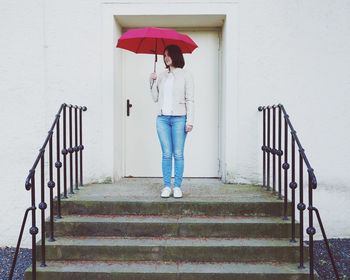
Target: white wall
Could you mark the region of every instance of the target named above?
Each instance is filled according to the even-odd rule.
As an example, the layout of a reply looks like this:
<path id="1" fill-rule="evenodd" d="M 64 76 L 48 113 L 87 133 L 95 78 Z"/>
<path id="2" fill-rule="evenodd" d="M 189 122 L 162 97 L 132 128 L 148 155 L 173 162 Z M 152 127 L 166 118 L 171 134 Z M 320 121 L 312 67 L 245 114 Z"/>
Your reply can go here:
<path id="1" fill-rule="evenodd" d="M 18 230 L 20 226 L 19 215 L 23 216 L 25 208 L 29 206 L 28 195 L 24 187 L 24 180 L 45 134 L 48 126 L 45 118 L 47 97 L 44 93 L 44 59 L 43 38 L 43 11 L 41 2 L 35 1 L 21 5 L 12 1 L 0 1 L 0 94 L 1 98 L 0 105 L 0 129 L 1 133 L 0 142 L 1 197 L 0 202 L 0 233 L 0 245 L 14 245 L 14 227 Z"/>
<path id="2" fill-rule="evenodd" d="M 0 1 L 0 72 L 1 116 L 0 129 L 1 133 L 0 144 L 1 195 L 0 202 L 0 246 L 16 244 L 20 227 L 25 209 L 30 206 L 30 193 L 25 190 L 24 182 L 62 102 L 88 106 L 88 113 L 83 116 L 84 124 L 89 124 L 84 133 L 85 182 L 110 180 L 112 167 L 105 167 L 102 153 L 108 153 L 101 142 L 102 117 L 103 113 L 101 87 L 101 14 L 99 1 L 29 1 Z M 23 245 L 30 246 L 30 241 L 27 227 Z"/>
<path id="3" fill-rule="evenodd" d="M 323 218 L 329 236 L 350 237 L 350 225 L 343 213 L 350 214 L 348 203 L 350 192 L 347 182 L 350 178 L 350 152 L 346 145 L 350 142 L 350 114 L 346 107 L 350 105 L 350 33 L 350 1 L 288 0 L 284 1 L 272 0 L 241 0 L 237 17 L 226 22 L 236 26 L 225 26 L 223 32 L 228 37 L 223 47 L 226 52 L 223 56 L 225 65 L 235 65 L 223 76 L 224 88 L 230 83 L 231 75 L 237 75 L 238 83 L 232 85 L 232 96 L 227 95 L 228 107 L 236 109 L 227 113 L 225 121 L 231 128 L 225 136 L 233 139 L 226 161 L 228 168 L 224 177 L 230 182 L 261 182 L 261 116 L 256 109 L 259 105 L 283 103 L 288 111 L 295 127 L 318 177 L 319 187 L 315 192 L 315 200 Z M 0 119 L 0 168 L 1 172 L 0 245 L 15 245 L 23 213 L 29 205 L 29 193 L 24 190 L 24 181 L 59 107 L 62 102 L 88 106 L 85 116 L 85 182 L 110 180 L 114 176 L 112 142 L 114 132 L 107 127 L 105 120 L 111 116 L 111 103 L 106 111 L 106 98 L 104 91 L 112 81 L 103 79 L 102 63 L 104 54 L 102 43 L 103 31 L 103 4 L 99 0 L 79 1 L 18 1 L 2 0 L 0 4 Z M 236 42 L 238 46 L 236 57 L 230 51 Z M 229 37 L 228 28 L 239 30 Z M 161 9 L 162 0 L 152 8 Z M 29 247 L 29 237 L 23 244 Z M 133 1 L 139 3 L 146 1 Z"/>
<path id="4" fill-rule="evenodd" d="M 286 109 L 318 178 L 318 188 L 314 193 L 314 205 L 319 208 L 328 235 L 335 237 L 343 236 L 350 237 L 350 225 L 347 218 L 350 213 L 350 192 L 349 185 L 350 151 L 347 147 L 350 142 L 350 113 L 348 109 L 350 102 L 350 21 L 348 16 L 350 12 L 350 2 L 346 1 L 242 1 L 240 7 L 239 101 L 239 162 L 237 179 L 244 182 L 261 181 L 262 151 L 258 159 L 254 147 L 262 146 L 261 129 L 261 120 L 262 114 L 257 111 L 257 106 L 282 103 Z"/>

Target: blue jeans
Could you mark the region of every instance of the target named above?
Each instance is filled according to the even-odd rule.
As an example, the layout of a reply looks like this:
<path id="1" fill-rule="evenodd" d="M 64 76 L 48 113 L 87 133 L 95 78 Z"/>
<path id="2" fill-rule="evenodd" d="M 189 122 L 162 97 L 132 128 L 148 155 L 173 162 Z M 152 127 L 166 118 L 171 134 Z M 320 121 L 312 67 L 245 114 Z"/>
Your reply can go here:
<path id="1" fill-rule="evenodd" d="M 174 176 L 175 178 L 174 187 L 181 187 L 183 177 L 184 165 L 184 146 L 187 133 L 185 130 L 186 122 L 186 116 L 178 116 L 158 115 L 156 124 L 159 141 L 161 145 L 162 153 L 162 170 L 164 182 L 164 187 L 171 187 L 172 163 L 172 158 L 174 155 Z"/>

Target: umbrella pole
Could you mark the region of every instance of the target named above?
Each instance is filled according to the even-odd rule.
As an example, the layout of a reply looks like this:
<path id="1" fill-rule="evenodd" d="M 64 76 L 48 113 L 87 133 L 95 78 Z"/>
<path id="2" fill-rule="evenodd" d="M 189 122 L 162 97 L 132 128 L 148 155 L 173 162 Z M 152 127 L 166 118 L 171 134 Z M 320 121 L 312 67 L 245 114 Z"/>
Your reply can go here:
<path id="1" fill-rule="evenodd" d="M 155 54 L 154 69 L 154 71 L 152 72 L 156 73 L 156 66 L 157 58 L 157 54 Z M 152 90 L 153 85 L 155 81 L 156 80 L 152 80 L 151 87 Z"/>

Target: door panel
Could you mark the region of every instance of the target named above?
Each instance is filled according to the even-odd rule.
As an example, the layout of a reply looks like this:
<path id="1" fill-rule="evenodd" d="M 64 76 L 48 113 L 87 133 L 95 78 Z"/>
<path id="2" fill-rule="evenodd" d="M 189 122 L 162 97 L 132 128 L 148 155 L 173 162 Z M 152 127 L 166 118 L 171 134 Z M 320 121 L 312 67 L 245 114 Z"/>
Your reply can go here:
<path id="1" fill-rule="evenodd" d="M 199 46 L 192 54 L 184 54 L 186 67 L 193 75 L 195 87 L 195 118 L 193 131 L 188 133 L 185 146 L 185 177 L 218 177 L 218 134 L 218 109 L 219 90 L 218 83 L 218 56 L 219 42 L 218 31 L 185 31 Z M 157 104 L 153 102 L 149 90 L 149 76 L 153 69 L 154 56 L 123 51 L 123 86 L 125 109 L 124 120 L 125 128 L 125 153 L 124 164 L 125 176 L 144 177 L 162 177 L 161 164 L 161 150 L 156 130 Z M 162 72 L 165 68 L 162 56 L 158 54 L 157 73 Z M 129 100 L 129 110 L 131 115 L 127 116 L 127 100 Z"/>

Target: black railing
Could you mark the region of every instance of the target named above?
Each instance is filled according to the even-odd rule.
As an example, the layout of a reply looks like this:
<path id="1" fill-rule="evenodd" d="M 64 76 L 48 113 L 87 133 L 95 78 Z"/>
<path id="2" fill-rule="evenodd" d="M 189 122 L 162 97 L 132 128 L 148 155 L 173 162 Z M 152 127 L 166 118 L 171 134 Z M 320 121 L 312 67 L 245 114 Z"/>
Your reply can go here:
<path id="1" fill-rule="evenodd" d="M 278 199 L 284 199 L 283 216 L 283 220 L 288 220 L 288 186 L 291 190 L 291 238 L 290 242 L 296 242 L 295 208 L 296 202 L 296 190 L 298 186 L 296 178 L 296 171 L 295 144 L 297 144 L 299 153 L 299 202 L 297 205 L 300 223 L 299 228 L 299 269 L 304 268 L 304 210 L 306 210 L 306 205 L 304 202 L 303 185 L 304 187 L 304 165 L 306 166 L 308 174 L 308 203 L 309 223 L 306 232 L 309 236 L 309 259 L 310 279 L 314 280 L 314 246 L 313 237 L 316 232 L 313 221 L 313 212 L 315 212 L 317 217 L 326 246 L 333 268 L 336 279 L 340 279 L 330 247 L 323 226 L 319 212 L 313 205 L 313 192 L 317 187 L 317 182 L 316 177 L 303 148 L 291 123 L 288 115 L 282 104 L 270 106 L 261 106 L 257 109 L 263 113 L 263 143 L 262 147 L 263 155 L 263 186 L 270 190 L 270 177 L 272 177 L 272 183 L 273 191 L 276 192 L 276 166 L 275 161 L 278 156 Z M 278 150 L 276 147 L 276 110 L 278 110 Z M 288 131 L 290 131 L 291 137 L 291 147 L 290 151 L 291 157 L 291 165 L 288 161 L 289 146 Z M 284 122 L 284 149 L 282 149 L 282 125 Z M 282 173 L 281 166 L 284 171 L 284 190 L 282 195 Z M 272 109 L 272 133 L 270 132 L 271 114 Z M 272 156 L 272 171 L 270 167 L 271 154 Z M 272 148 L 271 145 L 271 133 L 272 135 Z M 284 163 L 281 162 L 284 155 Z M 287 179 L 290 178 L 289 185 Z M 282 113 L 284 118 L 282 122 Z M 266 130 L 266 122 L 267 124 L 267 133 Z"/>
<path id="2" fill-rule="evenodd" d="M 82 112 L 87 110 L 87 108 L 64 104 L 62 104 L 58 112 L 41 149 L 25 181 L 25 186 L 26 190 L 31 191 L 31 206 L 26 209 L 21 228 L 9 276 L 9 280 L 13 278 L 14 271 L 23 234 L 29 211 L 31 211 L 32 217 L 32 222 L 30 230 L 32 237 L 32 279 L 36 280 L 36 263 L 37 259 L 36 246 L 36 236 L 39 231 L 36 222 L 36 200 L 35 202 L 36 186 L 35 181 L 36 169 L 40 161 L 40 195 L 41 201 L 38 206 L 41 211 L 41 267 L 46 266 L 45 249 L 45 238 L 46 234 L 45 221 L 45 210 L 48 206 L 45 199 L 45 152 L 48 146 L 49 175 L 47 186 L 49 189 L 49 237 L 48 241 L 51 242 L 55 241 L 54 232 L 54 189 L 57 183 L 57 201 L 56 208 L 57 214 L 56 219 L 62 218 L 61 213 L 61 174 L 60 170 L 63 166 L 63 198 L 67 198 L 67 156 L 69 153 L 69 165 L 70 193 L 73 193 L 73 177 L 75 176 L 75 188 L 78 189 L 78 179 L 80 175 L 80 186 L 83 186 L 83 153 L 84 147 L 82 143 Z M 69 109 L 69 147 L 67 150 L 66 141 L 67 137 L 66 114 L 66 108 Z M 53 164 L 53 136 L 56 131 L 56 162 Z M 75 147 L 73 143 L 72 111 L 73 107 L 75 111 L 74 117 L 75 123 L 74 127 L 75 131 L 74 135 L 75 141 Z M 60 133 L 60 118 L 63 111 L 63 134 L 61 140 Z M 73 156 L 75 156 L 75 174 L 73 172 Z M 53 165 L 56 169 L 56 182 L 54 179 Z M 80 157 L 80 174 L 77 174 L 79 169 L 78 165 Z M 63 157 L 63 165 L 60 157 L 62 153 Z M 63 141 L 63 148 L 61 151 L 61 141 Z M 78 125 L 78 109 L 79 111 L 79 128 Z"/>

